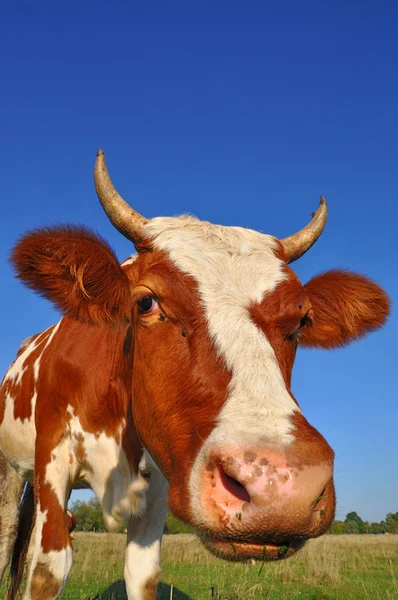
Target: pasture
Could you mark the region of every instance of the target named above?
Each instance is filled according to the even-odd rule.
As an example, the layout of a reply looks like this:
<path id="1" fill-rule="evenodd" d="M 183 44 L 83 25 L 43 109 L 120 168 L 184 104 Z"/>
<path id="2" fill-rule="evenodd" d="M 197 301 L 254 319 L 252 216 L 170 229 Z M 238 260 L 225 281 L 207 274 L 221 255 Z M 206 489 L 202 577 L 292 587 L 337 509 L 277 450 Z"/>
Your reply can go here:
<path id="1" fill-rule="evenodd" d="M 229 563 L 216 559 L 207 552 L 192 534 L 164 535 L 162 553 L 162 575 L 156 600 L 246 600 L 398 600 L 398 535 L 355 535 L 327 536 L 308 542 L 306 547 L 291 559 L 278 562 L 250 565 Z M 123 559 L 125 536 L 121 534 L 74 533 L 74 563 L 70 577 L 60 600 L 126 600 L 123 578 Z M 0 599 L 6 598 L 4 586 L 0 585 Z"/>
<path id="2" fill-rule="evenodd" d="M 206 552 L 193 535 L 165 535 L 162 550 L 162 575 L 158 595 L 159 600 L 219 600 L 286 600 L 290 599 L 311 600 L 398 600 L 398 535 L 326 536 L 309 542 L 303 550 L 289 560 L 271 563 L 250 565 L 227 563 L 213 557 Z M 62 595 L 62 600 L 121 600 L 126 598 L 123 583 L 123 556 L 125 537 L 119 534 L 104 534 L 76 533 L 74 543 L 74 564 L 69 581 Z"/>

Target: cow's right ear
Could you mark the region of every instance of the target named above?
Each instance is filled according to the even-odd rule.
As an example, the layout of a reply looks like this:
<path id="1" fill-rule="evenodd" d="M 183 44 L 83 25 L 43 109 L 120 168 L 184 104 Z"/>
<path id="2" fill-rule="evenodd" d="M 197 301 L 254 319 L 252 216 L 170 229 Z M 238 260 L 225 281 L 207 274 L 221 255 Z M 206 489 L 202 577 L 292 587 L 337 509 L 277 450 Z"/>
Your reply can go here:
<path id="1" fill-rule="evenodd" d="M 85 323 L 100 325 L 129 321 L 131 317 L 131 298 L 129 281 L 110 246 L 100 237 L 83 227 L 73 226 L 59 226 L 31 231 L 22 237 L 13 250 L 10 258 L 19 278 L 30 288 L 52 302 L 64 314 Z"/>

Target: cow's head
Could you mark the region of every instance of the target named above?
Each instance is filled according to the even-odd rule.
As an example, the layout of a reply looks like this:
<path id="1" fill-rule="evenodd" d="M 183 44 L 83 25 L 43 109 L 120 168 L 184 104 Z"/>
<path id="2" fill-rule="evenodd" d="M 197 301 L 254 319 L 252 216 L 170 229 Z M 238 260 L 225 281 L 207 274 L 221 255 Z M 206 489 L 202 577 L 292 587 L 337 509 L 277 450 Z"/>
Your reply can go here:
<path id="1" fill-rule="evenodd" d="M 343 271 L 330 271 L 302 285 L 289 266 L 317 240 L 326 223 L 327 207 L 324 198 L 308 227 L 283 240 L 242 228 L 218 226 L 189 217 L 145 219 L 122 200 L 109 179 L 102 151 L 98 154 L 95 172 L 96 191 L 110 220 L 119 231 L 135 243 L 138 254 L 121 267 L 106 243 L 84 229 L 57 228 L 26 235 L 14 253 L 14 264 L 25 282 L 54 302 L 66 315 L 98 325 L 121 324 L 127 328 L 133 363 L 133 418 L 143 443 L 170 483 L 169 506 L 176 515 L 194 526 L 209 549 L 227 559 L 274 558 L 291 555 L 307 539 L 326 532 L 334 517 L 333 451 L 321 434 L 307 422 L 289 386 L 297 346 L 328 348 L 340 347 L 383 325 L 389 310 L 388 298 L 381 288 L 363 276 Z"/>

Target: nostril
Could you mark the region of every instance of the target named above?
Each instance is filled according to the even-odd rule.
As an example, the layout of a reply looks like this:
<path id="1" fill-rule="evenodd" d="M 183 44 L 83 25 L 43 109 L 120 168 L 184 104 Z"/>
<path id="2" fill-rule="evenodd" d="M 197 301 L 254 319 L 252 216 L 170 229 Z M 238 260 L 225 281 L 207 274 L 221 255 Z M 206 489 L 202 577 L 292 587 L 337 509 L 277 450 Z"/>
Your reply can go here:
<path id="1" fill-rule="evenodd" d="M 227 491 L 238 499 L 244 502 L 250 502 L 250 496 L 245 487 L 241 483 L 231 476 L 226 473 L 221 465 L 218 466 L 221 481 L 224 487 Z"/>

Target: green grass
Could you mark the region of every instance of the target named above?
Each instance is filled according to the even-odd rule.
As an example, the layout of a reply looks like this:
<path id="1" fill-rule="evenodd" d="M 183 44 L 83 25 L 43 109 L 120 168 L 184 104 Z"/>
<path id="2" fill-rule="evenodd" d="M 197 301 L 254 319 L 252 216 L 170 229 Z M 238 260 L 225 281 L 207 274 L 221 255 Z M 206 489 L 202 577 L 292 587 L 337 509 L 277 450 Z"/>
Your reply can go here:
<path id="1" fill-rule="evenodd" d="M 398 600 L 398 536 L 328 536 L 309 542 L 305 548 L 290 559 L 271 563 L 248 565 L 223 562 L 208 554 L 194 536 L 188 535 L 165 536 L 162 551 L 162 576 L 157 600 L 170 600 L 173 585 L 173 600 L 376 600 Z M 118 534 L 86 534 L 75 534 L 74 547 L 74 565 L 67 585 L 62 595 L 62 600 L 126 600 L 123 579 L 123 557 L 125 536 Z"/>

